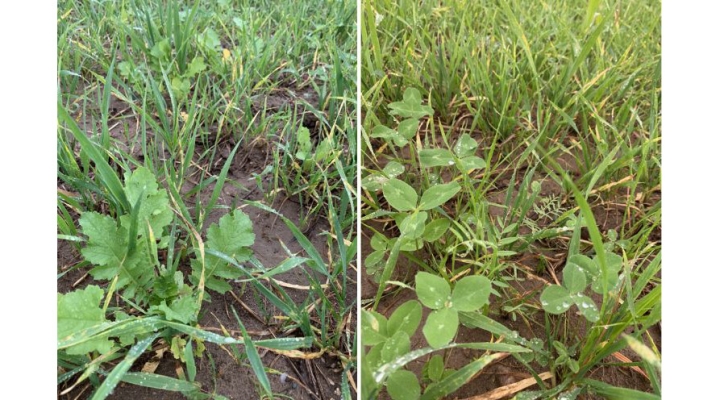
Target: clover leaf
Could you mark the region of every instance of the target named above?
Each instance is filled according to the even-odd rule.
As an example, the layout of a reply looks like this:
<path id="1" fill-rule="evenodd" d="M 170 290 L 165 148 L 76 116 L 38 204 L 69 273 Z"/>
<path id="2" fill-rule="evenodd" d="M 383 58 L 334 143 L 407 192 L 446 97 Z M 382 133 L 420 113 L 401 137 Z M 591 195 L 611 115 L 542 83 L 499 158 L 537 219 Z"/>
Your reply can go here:
<path id="1" fill-rule="evenodd" d="M 423 333 L 430 346 L 437 348 L 448 344 L 456 334 L 459 323 L 459 312 L 473 312 L 488 304 L 491 290 L 491 281 L 483 276 L 469 276 L 461 278 L 452 290 L 447 281 L 441 277 L 425 272 L 419 272 L 416 276 L 416 291 L 418 298 L 423 305 L 434 310 L 429 315 L 423 328 Z"/>
<path id="2" fill-rule="evenodd" d="M 407 88 L 403 95 L 403 101 L 390 103 L 388 107 L 392 110 L 390 114 L 406 118 L 420 118 L 434 114 L 431 106 L 422 105 L 422 97 L 418 89 L 414 88 Z"/>

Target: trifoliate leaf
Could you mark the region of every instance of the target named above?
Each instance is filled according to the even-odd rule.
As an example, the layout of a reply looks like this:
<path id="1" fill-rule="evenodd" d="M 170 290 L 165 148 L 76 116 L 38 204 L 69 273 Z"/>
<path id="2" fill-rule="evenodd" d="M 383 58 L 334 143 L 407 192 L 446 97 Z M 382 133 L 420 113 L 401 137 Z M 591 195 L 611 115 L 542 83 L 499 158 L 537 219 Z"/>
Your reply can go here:
<path id="1" fill-rule="evenodd" d="M 389 113 L 405 118 L 420 118 L 433 114 L 433 110 L 430 106 L 422 105 L 422 98 L 418 89 L 414 88 L 407 88 L 404 93 L 403 97 L 403 101 L 390 103 L 389 107 L 392 111 Z"/>
<path id="2" fill-rule="evenodd" d="M 428 242 L 432 242 L 442 237 L 448 229 L 450 225 L 450 220 L 444 218 L 440 218 L 432 221 L 426 225 L 422 238 Z"/>
<path id="3" fill-rule="evenodd" d="M 104 294 L 102 289 L 97 286 L 91 285 L 83 289 L 64 294 L 57 294 L 57 336 L 59 340 L 85 329 L 107 322 L 100 304 Z M 112 349 L 113 342 L 104 338 L 98 338 L 67 348 L 67 353 L 75 355 L 82 354 L 86 354 L 93 351 L 97 351 L 102 354 L 106 353 Z"/>
<path id="4" fill-rule="evenodd" d="M 585 316 L 588 321 L 592 322 L 596 322 L 599 320 L 600 316 L 599 310 L 594 302 L 590 297 L 583 295 L 574 295 L 573 299 L 581 314 Z"/>
<path id="5" fill-rule="evenodd" d="M 383 125 L 378 125 L 371 132 L 370 136 L 374 138 L 381 138 L 388 142 L 392 142 L 396 146 L 401 147 L 405 146 L 408 142 L 408 140 L 400 135 L 397 131 Z"/>
<path id="6" fill-rule="evenodd" d="M 386 253 L 383 249 L 379 251 L 375 251 L 369 254 L 366 258 L 363 264 L 368 274 L 372 274 L 376 273 L 379 269 L 384 258 Z"/>
<path id="7" fill-rule="evenodd" d="M 424 211 L 413 213 L 403 219 L 399 226 L 399 227 L 403 240 L 412 240 L 419 239 L 422 235 L 424 231 L 425 227 L 425 222 L 428 216 L 428 213 Z"/>
<path id="8" fill-rule="evenodd" d="M 471 156 L 463 158 L 458 160 L 458 167 L 462 172 L 467 173 L 473 170 L 480 170 L 486 167 L 486 162 L 482 158 L 475 156 Z"/>
<path id="9" fill-rule="evenodd" d="M 586 277 L 585 273 L 583 269 L 577 265 L 572 263 L 568 263 L 563 270 L 563 286 L 568 289 L 569 292 L 583 292 L 587 285 Z"/>
<path id="10" fill-rule="evenodd" d="M 425 364 L 424 370 L 427 371 L 427 378 L 433 382 L 438 382 L 442 378 L 444 367 L 444 362 L 442 356 L 436 354 L 432 356 L 430 360 Z"/>

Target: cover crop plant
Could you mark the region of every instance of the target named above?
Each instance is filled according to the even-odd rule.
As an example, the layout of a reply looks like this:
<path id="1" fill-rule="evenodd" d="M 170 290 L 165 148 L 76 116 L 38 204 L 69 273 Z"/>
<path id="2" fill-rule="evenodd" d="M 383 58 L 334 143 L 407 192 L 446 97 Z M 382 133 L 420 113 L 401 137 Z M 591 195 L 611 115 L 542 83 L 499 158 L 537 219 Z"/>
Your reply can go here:
<path id="1" fill-rule="evenodd" d="M 501 0 L 497 2 L 370 0 L 363 2 L 361 69 L 363 118 L 362 218 L 365 249 L 364 272 L 379 285 L 364 295 L 362 316 L 363 342 L 363 383 L 374 395 L 408 399 L 438 396 L 525 399 L 599 397 L 653 399 L 661 397 L 660 372 L 661 251 L 661 138 L 660 9 L 658 1 L 529 2 L 518 0 Z M 507 351 L 509 357 L 482 367 L 483 373 L 439 393 L 434 386 L 461 370 L 447 371 L 447 365 L 472 365 L 477 358 L 442 348 L 462 345 L 465 337 L 481 337 L 494 344 L 513 345 L 529 351 Z M 487 302 L 475 310 L 458 310 L 454 298 L 464 279 L 482 277 L 489 281 Z M 417 307 L 425 311 L 417 324 L 423 329 L 408 330 L 410 347 L 391 321 Z M 419 355 L 410 362 L 386 348 L 388 342 L 401 353 Z M 428 303 L 428 282 L 439 298 Z M 426 342 L 436 354 L 422 353 Z"/>

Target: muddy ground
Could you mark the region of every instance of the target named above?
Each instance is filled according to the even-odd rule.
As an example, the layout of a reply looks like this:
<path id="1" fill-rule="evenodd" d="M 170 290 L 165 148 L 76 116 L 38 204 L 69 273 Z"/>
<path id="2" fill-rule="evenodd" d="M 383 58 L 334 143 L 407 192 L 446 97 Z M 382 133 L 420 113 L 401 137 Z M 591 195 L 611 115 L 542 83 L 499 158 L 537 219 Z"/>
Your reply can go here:
<path id="1" fill-rule="evenodd" d="M 268 164 L 272 163 L 272 141 L 264 137 L 242 145 L 235 156 L 227 178 L 236 184 L 226 183 L 218 202 L 219 206 L 240 207 L 251 218 L 255 234 L 254 255 L 265 267 L 275 267 L 287 257 L 280 242 L 294 253 L 304 255 L 302 248 L 282 220 L 271 214 L 244 204 L 245 200 L 264 201 L 264 193 L 256 187 L 254 174 L 260 174 Z M 340 385 L 343 366 L 338 358 L 327 354 L 313 360 L 293 359 L 260 349 L 263 365 L 278 372 L 269 374 L 273 392 L 294 399 L 323 400 L 340 400 Z M 200 313 L 199 325 L 205 330 L 222 333 L 225 328 L 236 337 L 241 336 L 231 309 L 235 308 L 253 339 L 266 339 L 278 334 L 279 321 L 266 321 L 261 315 L 283 315 L 280 311 L 242 287 L 240 283 L 232 282 L 233 290 L 222 296 L 213 292 L 206 292 L 213 299 L 204 305 Z M 230 399 L 259 399 L 259 386 L 247 360 L 237 361 L 230 347 L 206 343 L 206 354 L 196 359 L 197 371 L 196 382 L 201 385 L 203 392 L 222 395 Z M 180 361 L 175 359 L 166 343 L 156 343 L 153 349 L 138 359 L 131 370 L 138 371 L 145 366 L 156 365 L 155 373 L 177 378 L 176 370 L 182 368 Z M 162 391 L 121 383 L 109 399 L 184 399 L 183 394 Z M 302 303 L 308 296 L 306 272 L 299 267 L 275 277 L 286 285 L 285 289 L 297 303 Z M 289 90 L 257 100 L 258 104 L 267 103 L 269 113 L 282 109 L 285 104 L 291 106 L 300 97 L 307 102 L 316 102 L 317 98 L 303 90 L 293 91 Z M 58 280 L 58 293 L 65 293 L 93 284 L 108 285 L 101 282 L 94 282 L 85 269 L 76 269 L 68 272 Z M 329 229 L 324 219 L 320 218 L 305 228 L 305 234 L 326 260 L 328 250 L 325 233 Z M 83 259 L 71 243 L 58 240 L 58 274 L 66 271 Z M 302 211 L 296 200 L 279 194 L 270 205 L 298 225 Z M 58 385 L 58 399 L 86 399 L 93 390 L 88 384 L 81 384 L 67 395 L 60 395 L 67 385 Z M 197 167 L 219 170 L 235 143 L 231 141 L 220 145 L 220 159 L 212 166 Z M 354 269 L 348 270 L 348 290 L 346 304 L 352 304 L 357 294 Z M 208 217 L 203 230 L 226 214 L 228 210 L 215 210 Z M 355 332 L 356 318 L 354 312 L 346 320 L 346 331 Z M 309 113 L 302 122 L 312 130 L 317 130 L 316 120 Z M 197 195 L 208 198 L 213 189 L 212 185 Z M 192 184 L 188 184 L 185 191 L 192 189 Z M 244 349 L 240 346 L 239 353 L 244 355 Z M 304 349 L 308 352 L 320 349 Z M 351 380 L 356 381 L 357 377 L 352 375 Z M 343 343 L 347 348 L 352 343 Z M 116 109 L 123 110 L 119 104 Z"/>

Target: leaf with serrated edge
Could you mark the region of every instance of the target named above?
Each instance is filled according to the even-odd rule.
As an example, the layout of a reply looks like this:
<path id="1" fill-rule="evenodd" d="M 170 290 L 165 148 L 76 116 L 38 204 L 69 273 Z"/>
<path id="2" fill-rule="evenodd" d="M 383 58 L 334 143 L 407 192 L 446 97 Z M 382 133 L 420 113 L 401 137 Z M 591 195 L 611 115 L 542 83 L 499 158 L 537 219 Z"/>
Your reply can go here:
<path id="1" fill-rule="evenodd" d="M 102 289 L 94 285 L 89 285 L 84 289 L 57 295 L 57 333 L 58 341 L 80 331 L 107 322 L 100 304 L 104 294 Z M 113 342 L 104 338 L 100 338 L 84 342 L 68 348 L 66 353 L 75 355 L 86 354 L 93 351 L 97 351 L 102 354 L 107 353 L 113 347 Z"/>
<path id="2" fill-rule="evenodd" d="M 110 217 L 94 212 L 85 212 L 79 219 L 79 223 L 88 239 L 87 246 L 80 251 L 86 259 L 86 260 L 96 265 L 105 265 L 114 268 L 118 268 L 125 259 L 127 250 L 127 230 L 123 227 L 118 228 L 115 221 Z M 118 272 L 114 270 L 100 279 L 112 279 Z"/>
<path id="3" fill-rule="evenodd" d="M 226 254 L 233 257 L 242 249 L 253 245 L 255 240 L 252 223 L 248 215 L 240 210 L 236 210 L 231 214 L 227 214 L 220 219 L 219 224 L 214 224 L 209 227 L 207 233 L 208 240 L 207 243 L 208 247 Z"/>
<path id="4" fill-rule="evenodd" d="M 133 254 L 127 255 L 128 247 L 128 233 L 126 228 L 117 226 L 115 221 L 111 217 L 92 212 L 86 212 L 80 217 L 79 222 L 88 238 L 87 246 L 80 251 L 86 260 L 96 265 L 89 273 L 97 280 L 113 280 L 117 275 L 116 289 L 124 289 L 124 295 L 142 304 L 149 299 L 149 291 L 153 284 L 154 276 L 152 262 L 146 246 L 137 246 Z"/>
<path id="5" fill-rule="evenodd" d="M 193 296 L 186 296 L 173 300 L 169 307 L 164 300 L 158 307 L 165 315 L 167 319 L 177 321 L 188 324 L 192 322 L 195 322 L 199 309 L 197 301 Z"/>
<path id="6" fill-rule="evenodd" d="M 164 227 L 172 222 L 173 213 L 169 206 L 169 202 L 167 192 L 163 189 L 159 189 L 155 175 L 148 169 L 144 167 L 140 167 L 125 177 L 125 190 L 129 203 L 135 205 L 139 199 L 141 202 L 138 217 L 141 227 L 149 223 L 155 236 L 160 237 Z M 129 214 L 120 217 L 121 224 L 127 229 L 130 225 Z"/>
<path id="7" fill-rule="evenodd" d="M 212 224 L 208 229 L 208 239 L 207 244 L 208 248 L 222 253 L 239 262 L 248 261 L 252 255 L 251 247 L 255 240 L 252 223 L 249 217 L 240 210 L 235 210 L 232 214 L 228 214 L 222 217 L 218 224 Z M 232 288 L 226 281 L 230 279 L 236 279 L 243 275 L 241 270 L 218 257 L 207 254 L 205 266 L 205 283 L 206 287 L 221 294 L 226 292 Z M 198 284 L 202 271 L 202 264 L 197 260 L 192 260 L 191 265 L 193 269 L 191 280 L 194 284 Z"/>

